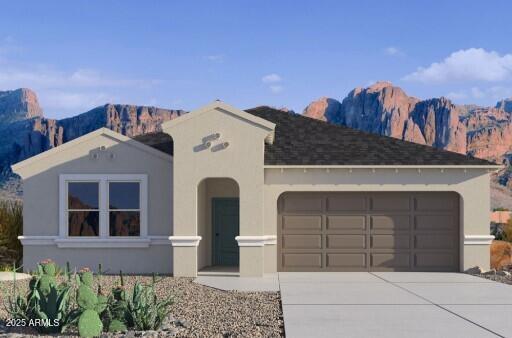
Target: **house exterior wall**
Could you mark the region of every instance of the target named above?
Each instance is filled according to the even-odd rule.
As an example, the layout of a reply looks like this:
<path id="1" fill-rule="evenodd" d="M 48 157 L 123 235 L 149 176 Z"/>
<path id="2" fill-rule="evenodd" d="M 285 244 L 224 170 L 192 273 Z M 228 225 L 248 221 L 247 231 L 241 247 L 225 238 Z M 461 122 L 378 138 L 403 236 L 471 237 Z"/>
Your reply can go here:
<path id="1" fill-rule="evenodd" d="M 100 135 L 52 155 L 52 166 L 40 172 L 39 163 L 31 164 L 30 172 L 24 174 L 23 184 L 24 202 L 23 214 L 24 218 L 23 233 L 28 240 L 24 240 L 24 267 L 32 270 L 41 259 L 51 258 L 61 265 L 68 261 L 73 266 L 81 266 L 102 263 L 104 269 L 116 273 L 122 270 L 137 273 L 172 273 L 172 252 L 168 238 L 172 233 L 172 157 L 160 158 L 150 153 L 105 135 Z M 116 244 L 116 248 L 94 247 L 85 248 L 79 243 L 74 244 L 73 248 L 58 248 L 54 241 L 59 235 L 59 177 L 63 174 L 145 174 L 148 178 L 148 236 L 152 239 L 146 247 L 125 247 L 121 244 Z M 99 154 L 97 159 L 91 158 L 94 153 Z M 105 151 L 98 151 L 101 146 L 105 147 Z"/>
<path id="2" fill-rule="evenodd" d="M 206 218 L 198 216 L 198 207 L 202 204 L 198 200 L 198 187 L 203 180 L 209 178 L 229 178 L 234 180 L 239 187 L 240 209 L 240 236 L 263 236 L 264 141 L 270 131 L 263 128 L 221 109 L 212 109 L 198 116 L 182 120 L 179 124 L 163 126 L 163 131 L 171 135 L 174 142 L 174 196 L 176 196 L 174 208 L 174 236 L 178 239 L 195 238 L 200 232 L 199 220 Z M 179 276 L 195 276 L 198 269 L 198 244 L 209 239 L 205 237 L 188 246 L 175 247 L 175 252 L 180 251 L 180 260 L 176 255 L 174 261 L 174 275 Z M 244 276 L 261 275 L 263 271 L 263 246 L 259 247 L 240 247 L 240 274 Z M 205 139 L 218 132 L 221 138 L 211 141 L 211 147 L 205 147 Z M 224 149 L 218 149 L 219 145 L 226 142 L 230 144 Z M 205 263 L 202 259 L 200 265 Z"/>
<path id="3" fill-rule="evenodd" d="M 387 191 L 447 191 L 459 193 L 460 199 L 460 240 L 461 256 L 460 267 L 461 271 L 477 265 L 485 269 L 489 268 L 490 243 L 489 228 L 490 195 L 489 174 L 486 170 L 480 169 L 422 169 L 374 169 L 369 168 L 355 169 L 289 169 L 267 168 L 265 170 L 264 225 L 265 235 L 277 235 L 277 202 L 281 194 L 288 191 L 366 191 L 370 192 Z M 275 246 L 270 246 L 266 248 L 265 263 L 265 272 L 275 272 L 277 268 L 276 264 L 277 254 Z"/>

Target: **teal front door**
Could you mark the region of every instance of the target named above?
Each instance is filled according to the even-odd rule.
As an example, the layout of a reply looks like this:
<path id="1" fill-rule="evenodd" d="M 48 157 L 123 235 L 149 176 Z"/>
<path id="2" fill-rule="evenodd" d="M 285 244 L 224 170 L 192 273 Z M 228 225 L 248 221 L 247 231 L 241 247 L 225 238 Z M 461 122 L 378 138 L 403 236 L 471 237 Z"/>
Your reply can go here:
<path id="1" fill-rule="evenodd" d="M 212 215 L 214 236 L 213 255 L 214 265 L 231 266 L 237 266 L 239 263 L 239 248 L 235 237 L 239 235 L 239 198 L 212 198 Z"/>

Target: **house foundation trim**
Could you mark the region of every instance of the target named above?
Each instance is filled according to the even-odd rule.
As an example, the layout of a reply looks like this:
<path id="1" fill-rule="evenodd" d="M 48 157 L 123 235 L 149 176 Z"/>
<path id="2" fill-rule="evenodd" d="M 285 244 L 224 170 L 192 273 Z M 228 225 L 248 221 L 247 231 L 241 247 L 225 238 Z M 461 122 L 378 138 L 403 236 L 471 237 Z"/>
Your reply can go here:
<path id="1" fill-rule="evenodd" d="M 170 236 L 169 239 L 170 240 L 173 247 L 196 247 L 200 244 L 199 243 L 202 238 L 201 236 Z"/>
<path id="2" fill-rule="evenodd" d="M 242 247 L 261 247 L 267 245 L 276 245 L 277 243 L 277 237 L 273 235 L 265 235 L 263 236 L 239 236 L 235 237 L 235 240 L 237 240 L 239 246 Z"/>
<path id="3" fill-rule="evenodd" d="M 464 245 L 490 245 L 495 237 L 492 235 L 465 235 L 464 238 Z"/>

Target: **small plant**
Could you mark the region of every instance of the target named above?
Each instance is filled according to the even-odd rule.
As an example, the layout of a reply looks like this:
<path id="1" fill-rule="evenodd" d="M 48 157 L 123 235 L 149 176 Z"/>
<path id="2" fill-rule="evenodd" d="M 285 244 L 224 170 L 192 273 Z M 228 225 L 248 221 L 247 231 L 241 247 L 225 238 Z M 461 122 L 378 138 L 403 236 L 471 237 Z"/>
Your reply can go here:
<path id="1" fill-rule="evenodd" d="M 36 275 L 32 278 L 29 284 L 29 291 L 25 297 L 16 293 L 16 287 L 14 286 L 13 297 L 8 299 L 7 311 L 13 318 L 37 321 L 44 324 L 35 327 L 41 333 L 59 333 L 64 331 L 70 321 L 69 298 L 70 286 L 66 283 L 57 284 L 56 278 L 58 269 L 54 262 L 50 260 L 44 260 L 39 263 L 36 271 Z"/>
<path id="2" fill-rule="evenodd" d="M 134 325 L 130 320 L 126 289 L 125 290 L 124 281 L 122 271 L 120 271 L 120 285 L 116 287 L 112 290 L 112 294 L 109 300 L 108 311 L 108 332 L 123 332 L 127 331 L 127 327 Z"/>
<path id="3" fill-rule="evenodd" d="M 128 308 L 130 319 L 134 327 L 138 330 L 156 330 L 160 328 L 164 319 L 170 312 L 170 307 L 173 303 L 173 298 L 169 297 L 159 300 L 155 292 L 155 278 L 153 278 L 153 283 L 147 285 L 137 282 L 134 286 L 132 295 L 128 302 Z"/>
<path id="4" fill-rule="evenodd" d="M 4 259 L 6 264 L 2 264 L 4 270 L 7 266 L 11 267 L 13 262 L 20 266 L 22 256 L 22 245 L 18 238 L 18 236 L 22 235 L 22 223 L 23 225 L 22 212 L 23 208 L 22 203 L 15 201 L 0 201 L 0 256 Z"/>
<path id="5" fill-rule="evenodd" d="M 107 297 L 103 296 L 99 286 L 97 293 L 94 290 L 94 277 L 92 272 L 87 268 L 79 270 L 79 275 L 77 281 L 79 286 L 77 291 L 78 317 L 78 329 L 81 337 L 92 337 L 99 336 L 103 329 L 103 324 L 100 318 L 100 316 L 106 308 L 108 302 Z"/>

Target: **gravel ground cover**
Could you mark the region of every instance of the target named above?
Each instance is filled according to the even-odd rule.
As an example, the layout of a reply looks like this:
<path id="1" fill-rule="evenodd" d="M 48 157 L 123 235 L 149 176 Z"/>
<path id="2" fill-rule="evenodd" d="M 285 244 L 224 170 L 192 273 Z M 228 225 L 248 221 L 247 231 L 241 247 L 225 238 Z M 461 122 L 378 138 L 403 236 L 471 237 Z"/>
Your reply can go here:
<path id="1" fill-rule="evenodd" d="M 162 296 L 172 294 L 175 298 L 175 302 L 172 307 L 167 331 L 151 332 L 131 332 L 117 336 L 132 337 L 138 336 L 153 337 L 161 336 L 190 337 L 284 337 L 284 327 L 279 292 L 247 292 L 225 291 L 204 286 L 194 283 L 192 278 L 180 278 L 164 277 L 156 284 L 156 293 Z M 0 282 L 0 319 L 5 320 L 8 316 L 3 306 L 3 302 L 12 291 L 12 282 Z M 119 283 L 119 278 L 115 276 L 102 276 L 100 281 L 103 290 L 109 290 Z M 136 281 L 150 283 L 152 277 L 138 276 L 124 276 L 125 285 L 130 289 Z M 29 280 L 17 281 L 17 286 L 22 292 L 26 292 Z M 24 336 L 33 332 L 26 329 L 15 330 Z M 9 333 L 8 336 L 15 337 L 17 334 Z"/>
<path id="2" fill-rule="evenodd" d="M 502 283 L 508 284 L 512 284 L 512 277 L 510 276 L 506 276 L 495 274 L 475 274 L 475 276 L 491 280 Z"/>

